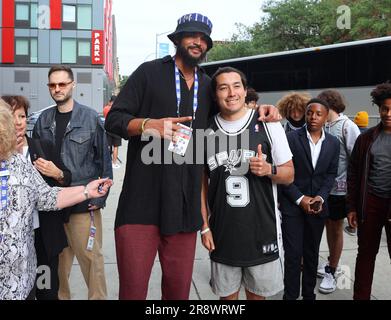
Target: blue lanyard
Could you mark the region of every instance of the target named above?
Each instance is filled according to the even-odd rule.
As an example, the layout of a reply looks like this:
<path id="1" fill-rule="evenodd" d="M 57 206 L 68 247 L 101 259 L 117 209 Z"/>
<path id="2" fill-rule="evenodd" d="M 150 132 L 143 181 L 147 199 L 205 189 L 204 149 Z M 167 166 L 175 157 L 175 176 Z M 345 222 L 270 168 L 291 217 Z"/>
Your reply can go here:
<path id="1" fill-rule="evenodd" d="M 1 184 L 0 195 L 1 207 L 0 205 L 1 211 L 5 211 L 7 207 L 7 202 L 8 202 L 7 198 L 8 190 L 8 175 L 9 175 L 6 161 L 1 161 L 0 168 Z"/>
<path id="2" fill-rule="evenodd" d="M 89 210 L 90 214 L 91 222 L 91 226 L 94 226 L 94 210 Z"/>
<path id="3" fill-rule="evenodd" d="M 8 178 L 9 174 L 7 165 L 6 161 L 1 161 L 0 166 L 0 174 L 1 178 L 0 187 L 0 221 L 1 225 L 0 234 L 0 244 L 3 240 L 3 233 L 4 225 L 6 218 L 5 212 L 7 208 L 8 202 L 7 195 L 8 197 Z"/>
<path id="4" fill-rule="evenodd" d="M 180 110 L 181 96 L 180 79 L 180 75 L 179 70 L 175 62 L 175 58 L 174 57 L 175 73 L 176 90 L 177 104 L 177 116 L 180 117 Z M 195 69 L 194 76 L 194 87 L 193 108 L 193 112 L 192 123 L 195 120 L 196 112 L 198 108 L 198 96 L 199 84 L 197 71 Z"/>

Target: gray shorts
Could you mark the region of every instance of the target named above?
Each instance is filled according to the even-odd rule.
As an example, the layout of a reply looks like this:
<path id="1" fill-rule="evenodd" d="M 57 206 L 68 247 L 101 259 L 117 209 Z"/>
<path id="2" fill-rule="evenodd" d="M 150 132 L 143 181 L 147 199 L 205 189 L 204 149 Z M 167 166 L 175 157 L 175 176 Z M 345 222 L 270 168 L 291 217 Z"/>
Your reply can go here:
<path id="1" fill-rule="evenodd" d="M 265 297 L 272 296 L 283 290 L 283 262 L 280 258 L 271 262 L 250 267 L 235 267 L 211 261 L 211 279 L 210 284 L 213 292 L 220 297 L 227 297 L 239 291 L 242 283 L 246 290 L 254 294 Z"/>

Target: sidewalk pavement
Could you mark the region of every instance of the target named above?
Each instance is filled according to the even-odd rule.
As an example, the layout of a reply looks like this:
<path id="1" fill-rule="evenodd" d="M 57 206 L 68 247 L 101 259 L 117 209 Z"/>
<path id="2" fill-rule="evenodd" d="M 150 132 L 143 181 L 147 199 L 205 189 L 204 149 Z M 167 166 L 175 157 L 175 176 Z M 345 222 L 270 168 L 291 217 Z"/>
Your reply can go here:
<path id="1" fill-rule="evenodd" d="M 119 148 L 119 156 L 123 163 L 119 169 L 114 169 L 114 185 L 111 190 L 107 203 L 107 207 L 103 210 L 103 249 L 105 261 L 105 269 L 108 295 L 108 299 L 114 300 L 118 300 L 118 274 L 116 262 L 115 244 L 114 237 L 114 222 L 117 205 L 122 186 L 125 170 L 127 143 L 123 141 L 123 145 Z M 348 235 L 344 231 L 344 247 L 340 263 L 344 274 L 338 278 L 338 288 L 334 293 L 326 295 L 317 292 L 317 300 L 351 300 L 353 295 L 354 268 L 357 251 L 357 237 Z M 199 236 L 198 237 L 191 290 L 190 295 L 190 300 L 215 300 L 219 298 L 212 293 L 209 285 L 210 273 L 210 260 L 207 252 L 202 245 Z M 390 258 L 388 254 L 385 234 L 383 231 L 379 252 L 377 256 L 376 265 L 372 290 L 372 299 L 387 300 L 391 300 L 391 273 Z M 75 258 L 71 274 L 71 285 L 72 299 L 82 300 L 87 298 L 87 289 L 77 261 Z M 160 281 L 161 277 L 161 271 L 159 261 L 156 257 L 149 285 L 149 290 L 147 299 L 157 300 L 161 299 Z M 328 256 L 328 250 L 326 238 L 324 232 L 321 244 L 319 262 L 326 261 Z M 282 293 L 270 298 L 272 300 L 282 300 Z M 246 299 L 242 289 L 240 299 Z M 320 280 L 318 279 L 316 291 L 319 286 Z"/>

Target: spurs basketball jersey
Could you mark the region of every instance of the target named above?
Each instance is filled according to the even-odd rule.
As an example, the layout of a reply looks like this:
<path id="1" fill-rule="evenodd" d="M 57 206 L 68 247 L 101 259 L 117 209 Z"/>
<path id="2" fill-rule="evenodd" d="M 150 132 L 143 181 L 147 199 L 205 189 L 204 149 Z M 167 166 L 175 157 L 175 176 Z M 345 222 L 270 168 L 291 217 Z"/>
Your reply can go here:
<path id="1" fill-rule="evenodd" d="M 257 156 L 257 148 L 261 143 L 263 156 L 267 162 L 272 163 L 271 152 L 271 143 L 267 128 L 263 123 L 257 121 L 258 115 L 253 111 L 249 111 L 245 117 L 242 127 L 233 132 L 225 129 L 220 116 L 215 116 L 207 133 L 206 144 L 206 155 L 207 171 L 209 178 L 208 203 L 211 211 L 210 224 L 216 248 L 211 254 L 211 260 L 232 266 L 245 267 L 252 266 L 269 262 L 279 258 L 279 250 L 278 246 L 275 207 L 275 201 L 273 195 L 272 181 L 267 177 L 259 177 L 251 173 L 249 163 L 251 157 Z"/>

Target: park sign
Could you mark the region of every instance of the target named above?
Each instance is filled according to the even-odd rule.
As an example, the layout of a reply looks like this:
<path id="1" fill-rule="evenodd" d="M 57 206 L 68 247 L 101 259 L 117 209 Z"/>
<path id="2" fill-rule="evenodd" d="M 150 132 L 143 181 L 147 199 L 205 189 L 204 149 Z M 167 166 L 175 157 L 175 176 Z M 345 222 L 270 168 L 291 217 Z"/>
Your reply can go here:
<path id="1" fill-rule="evenodd" d="M 91 41 L 92 41 L 91 45 L 92 53 L 91 57 L 93 66 L 94 65 L 100 65 L 104 64 L 104 32 L 101 30 L 93 30 L 92 33 Z"/>

